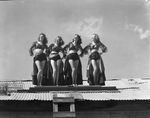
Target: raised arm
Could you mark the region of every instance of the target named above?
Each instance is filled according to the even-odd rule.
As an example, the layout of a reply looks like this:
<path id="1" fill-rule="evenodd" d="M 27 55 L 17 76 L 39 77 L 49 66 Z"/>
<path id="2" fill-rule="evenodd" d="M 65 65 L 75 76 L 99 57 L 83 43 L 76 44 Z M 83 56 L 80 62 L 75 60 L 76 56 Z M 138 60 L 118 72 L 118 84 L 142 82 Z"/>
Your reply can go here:
<path id="1" fill-rule="evenodd" d="M 99 43 L 101 50 L 102 48 L 102 52 L 105 53 L 109 50 L 108 49 L 102 42 Z"/>
<path id="2" fill-rule="evenodd" d="M 78 55 L 81 57 L 83 57 L 84 53 L 84 50 L 80 44 L 79 47 L 79 51 L 82 52 Z"/>
<path id="3" fill-rule="evenodd" d="M 63 47 L 63 51 L 65 55 L 67 55 L 67 51 L 70 46 L 71 43 L 69 43 Z"/>
<path id="4" fill-rule="evenodd" d="M 36 46 L 36 42 L 33 42 L 31 48 L 30 46 L 29 52 L 30 56 L 33 56 L 33 51 Z"/>
<path id="5" fill-rule="evenodd" d="M 55 44 L 50 44 L 48 48 L 48 52 L 47 50 L 48 55 L 51 53 L 52 49 L 52 48 L 54 45 Z"/>
<path id="6" fill-rule="evenodd" d="M 44 52 L 48 57 L 49 53 L 48 46 L 46 44 L 44 47 Z"/>
<path id="7" fill-rule="evenodd" d="M 85 46 L 83 50 L 83 52 L 85 55 L 89 53 L 88 52 L 90 48 L 91 43 L 90 45 L 89 43 L 89 45 Z"/>
<path id="8" fill-rule="evenodd" d="M 66 57 L 66 53 L 65 53 L 63 48 L 61 47 L 60 46 L 60 51 L 62 54 L 63 55 L 62 58 Z"/>

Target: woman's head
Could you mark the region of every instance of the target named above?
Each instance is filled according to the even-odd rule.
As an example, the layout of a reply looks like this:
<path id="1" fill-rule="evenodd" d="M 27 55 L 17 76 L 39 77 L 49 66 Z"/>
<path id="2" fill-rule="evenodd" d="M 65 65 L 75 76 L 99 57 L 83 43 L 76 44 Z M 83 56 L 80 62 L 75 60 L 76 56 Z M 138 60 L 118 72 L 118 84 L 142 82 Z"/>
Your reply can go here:
<path id="1" fill-rule="evenodd" d="M 38 41 L 39 41 L 44 44 L 47 44 L 48 42 L 46 35 L 44 33 L 40 33 L 42 34 L 39 34 Z"/>
<path id="2" fill-rule="evenodd" d="M 95 43 L 99 43 L 100 41 L 99 35 L 97 34 L 93 34 L 92 37 L 93 42 Z"/>
<path id="3" fill-rule="evenodd" d="M 77 34 L 75 34 L 75 36 L 73 40 L 77 45 L 80 45 L 82 42 L 81 36 Z"/>
<path id="4" fill-rule="evenodd" d="M 55 44 L 56 42 L 58 46 L 60 46 L 64 45 L 64 42 L 61 36 L 57 36 L 55 40 Z"/>

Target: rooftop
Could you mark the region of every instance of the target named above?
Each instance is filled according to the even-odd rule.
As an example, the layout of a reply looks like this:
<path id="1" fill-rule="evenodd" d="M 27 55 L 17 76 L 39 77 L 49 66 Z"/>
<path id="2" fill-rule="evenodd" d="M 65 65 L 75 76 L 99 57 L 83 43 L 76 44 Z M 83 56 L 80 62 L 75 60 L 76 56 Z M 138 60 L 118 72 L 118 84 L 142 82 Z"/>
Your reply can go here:
<path id="1" fill-rule="evenodd" d="M 128 79 L 124 78 L 125 79 L 115 79 L 107 80 L 106 83 L 105 87 L 110 86 L 117 86 L 115 87 L 119 90 L 116 91 L 112 90 L 107 90 L 79 91 L 57 91 L 57 96 L 62 97 L 73 97 L 78 100 L 83 100 L 98 101 L 102 101 L 119 100 L 150 100 L 150 78 L 132 78 Z M 43 101 L 52 101 L 53 94 L 56 94 L 56 92 L 52 91 L 34 92 L 28 92 L 29 88 L 34 87 L 31 80 L 25 80 L 21 81 L 0 81 L 0 89 L 1 91 L 5 89 L 7 89 L 8 95 L 0 93 L 0 101 L 6 100 L 8 101 L 9 100 L 28 101 L 36 100 Z M 84 86 L 88 86 L 85 80 L 84 82 Z M 24 90 L 26 91 L 18 92 L 16 91 L 19 90 Z"/>

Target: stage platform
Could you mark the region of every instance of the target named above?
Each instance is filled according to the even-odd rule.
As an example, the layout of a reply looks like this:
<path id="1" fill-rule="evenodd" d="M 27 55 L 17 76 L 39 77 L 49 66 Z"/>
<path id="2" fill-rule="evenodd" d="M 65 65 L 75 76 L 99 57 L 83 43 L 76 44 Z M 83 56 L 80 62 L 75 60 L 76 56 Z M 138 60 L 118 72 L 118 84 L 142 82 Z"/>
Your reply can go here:
<path id="1" fill-rule="evenodd" d="M 107 86 L 93 85 L 89 86 L 85 85 L 87 86 L 83 85 L 78 85 L 80 86 L 42 86 L 30 87 L 29 90 L 31 92 L 35 92 L 50 91 L 106 91 L 107 90 L 112 91 L 116 91 L 119 90 L 115 87 L 117 86 Z"/>

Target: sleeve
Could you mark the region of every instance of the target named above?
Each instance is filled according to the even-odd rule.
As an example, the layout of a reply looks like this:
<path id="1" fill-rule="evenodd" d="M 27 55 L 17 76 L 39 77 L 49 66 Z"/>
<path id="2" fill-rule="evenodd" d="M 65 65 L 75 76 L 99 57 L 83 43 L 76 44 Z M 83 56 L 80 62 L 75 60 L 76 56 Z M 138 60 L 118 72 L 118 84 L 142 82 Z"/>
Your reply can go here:
<path id="1" fill-rule="evenodd" d="M 45 45 L 45 52 L 48 57 L 49 54 L 48 47 L 49 46 Z"/>
<path id="2" fill-rule="evenodd" d="M 36 47 L 36 42 L 33 42 L 31 48 L 30 46 L 29 52 L 30 56 L 33 56 L 33 51 Z"/>
<path id="3" fill-rule="evenodd" d="M 47 50 L 49 56 L 50 52 L 51 54 L 52 48 L 54 45 L 55 44 L 50 44 Z"/>
<path id="4" fill-rule="evenodd" d="M 79 49 L 81 52 L 81 53 L 82 54 L 78 55 L 82 57 L 84 55 L 84 51 L 81 45 L 80 44 Z"/>
<path id="5" fill-rule="evenodd" d="M 100 43 L 100 48 L 101 48 L 103 53 L 106 53 L 108 50 L 106 46 L 101 42 Z"/>
<path id="6" fill-rule="evenodd" d="M 67 44 L 66 47 L 65 45 L 63 49 L 65 56 L 67 53 L 68 48 L 69 49 L 71 43 Z"/>
<path id="7" fill-rule="evenodd" d="M 61 51 L 64 55 L 64 50 L 61 46 L 60 48 L 60 53 Z"/>
<path id="8" fill-rule="evenodd" d="M 88 52 L 90 48 L 91 43 L 90 45 L 89 43 L 89 45 L 85 46 L 83 50 L 84 54 L 88 54 Z"/>
<path id="9" fill-rule="evenodd" d="M 65 58 L 66 56 L 66 55 L 63 48 L 61 47 L 60 46 L 60 51 L 62 54 L 63 55 L 62 58 Z"/>

